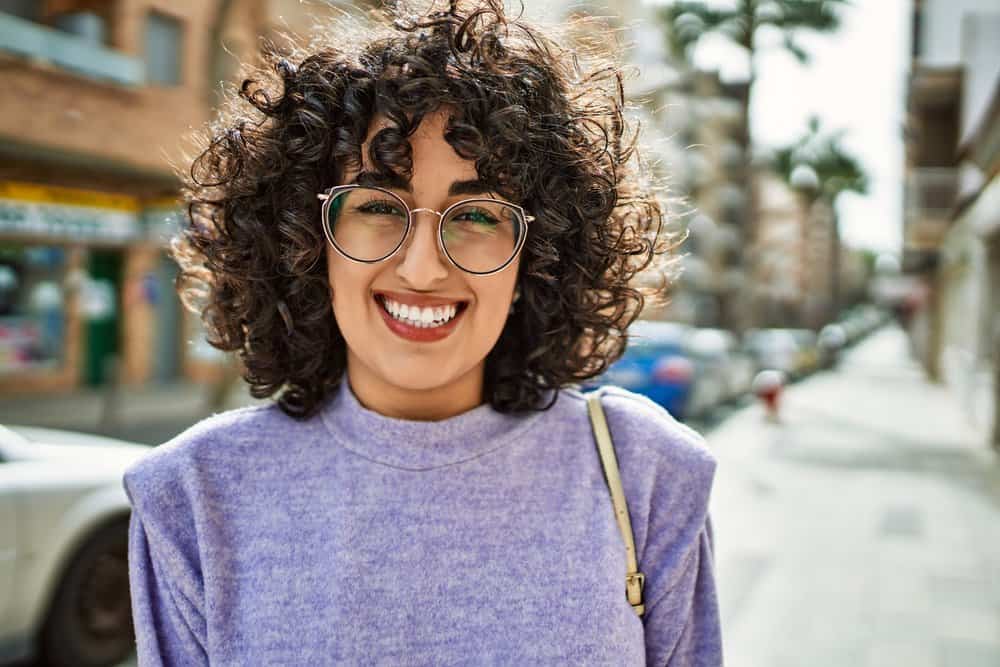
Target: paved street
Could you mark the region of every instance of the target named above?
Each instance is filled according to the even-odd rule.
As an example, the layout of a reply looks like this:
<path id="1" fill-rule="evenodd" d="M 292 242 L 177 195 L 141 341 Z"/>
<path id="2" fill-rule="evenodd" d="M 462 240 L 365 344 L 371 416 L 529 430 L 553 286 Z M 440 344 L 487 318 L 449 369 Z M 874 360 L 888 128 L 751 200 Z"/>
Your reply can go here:
<path id="1" fill-rule="evenodd" d="M 768 423 L 757 405 L 736 413 L 707 434 L 720 462 L 711 510 L 716 527 L 718 572 L 728 664 L 737 667 L 831 666 L 994 667 L 1000 663 L 1000 467 L 994 455 L 965 428 L 954 401 L 942 388 L 925 383 L 918 368 L 907 359 L 905 337 L 897 328 L 889 326 L 850 351 L 838 370 L 817 375 L 788 389 L 781 424 Z"/>
<path id="2" fill-rule="evenodd" d="M 86 389 L 60 396 L 5 398 L 0 401 L 0 424 L 13 424 L 61 429 L 106 435 L 151 445 L 161 444 L 212 412 L 206 398 L 210 391 L 209 387 L 188 382 L 169 385 L 154 385 L 146 387 L 124 387 L 111 394 L 105 389 Z M 249 396 L 244 384 L 240 383 L 229 390 L 225 410 L 258 402 Z"/>

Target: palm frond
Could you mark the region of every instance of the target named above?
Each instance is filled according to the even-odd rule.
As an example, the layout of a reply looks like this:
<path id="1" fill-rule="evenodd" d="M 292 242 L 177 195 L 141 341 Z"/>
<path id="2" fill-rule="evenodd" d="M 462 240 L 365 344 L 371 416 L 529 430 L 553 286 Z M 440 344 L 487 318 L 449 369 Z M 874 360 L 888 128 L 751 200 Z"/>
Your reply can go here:
<path id="1" fill-rule="evenodd" d="M 833 202 L 843 192 L 850 191 L 860 194 L 867 194 L 869 190 L 869 178 L 862 164 L 842 146 L 843 130 L 825 134 L 821 132 L 818 119 L 814 117 L 810 120 L 808 131 L 793 143 L 773 151 L 770 163 L 771 169 L 792 186 L 797 185 L 795 176 L 807 167 L 815 176 L 814 189 L 808 194 Z"/>
<path id="2" fill-rule="evenodd" d="M 840 8 L 849 5 L 848 0 L 770 0 L 771 2 L 763 3 L 762 7 L 772 7 L 770 11 L 762 11 L 758 13 L 759 21 L 776 27 L 784 31 L 807 29 L 819 32 L 831 32 L 840 27 Z"/>
<path id="3" fill-rule="evenodd" d="M 668 46 L 675 57 L 687 59 L 693 46 L 707 34 L 719 31 L 728 23 L 732 22 L 736 16 L 737 11 L 714 8 L 703 2 L 683 0 L 671 4 L 659 10 L 658 14 L 660 19 L 668 28 Z"/>

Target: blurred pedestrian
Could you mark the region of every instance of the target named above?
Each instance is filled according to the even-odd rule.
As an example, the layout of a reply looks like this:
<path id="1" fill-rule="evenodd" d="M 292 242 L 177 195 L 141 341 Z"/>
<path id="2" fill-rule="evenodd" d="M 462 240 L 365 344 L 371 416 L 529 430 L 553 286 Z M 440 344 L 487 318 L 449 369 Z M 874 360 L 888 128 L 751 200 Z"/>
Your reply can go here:
<path id="1" fill-rule="evenodd" d="M 613 62 L 578 71 L 579 49 L 564 49 L 545 31 L 505 15 L 500 0 L 484 0 L 423 15 L 398 14 L 373 30 L 342 22 L 273 64 L 277 79 L 250 77 L 193 165 L 186 189 L 192 218 L 173 248 L 182 268 L 181 292 L 192 303 L 207 295 L 202 317 L 215 346 L 239 352 L 252 395 L 273 398 L 272 404 L 231 411 L 204 420 L 131 467 L 123 480 L 133 506 L 129 559 L 139 665 L 276 664 L 595 664 L 722 665 L 721 643 L 708 504 L 716 463 L 701 437 L 642 396 L 607 389 L 592 424 L 587 401 L 572 385 L 599 373 L 624 350 L 623 332 L 642 306 L 644 294 L 631 280 L 643 268 L 665 277 L 674 239 L 664 234 L 658 193 L 637 154 L 624 111 L 621 71 Z M 612 510 L 617 474 L 606 473 L 594 442 L 604 413 L 610 429 L 628 511 Z M 634 555 L 639 569 L 624 577 Z"/>

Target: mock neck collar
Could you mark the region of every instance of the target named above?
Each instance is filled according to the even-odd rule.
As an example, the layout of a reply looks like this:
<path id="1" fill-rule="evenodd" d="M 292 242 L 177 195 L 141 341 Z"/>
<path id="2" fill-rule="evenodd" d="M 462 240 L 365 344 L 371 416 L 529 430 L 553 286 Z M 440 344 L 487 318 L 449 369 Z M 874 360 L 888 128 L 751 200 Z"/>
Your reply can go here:
<path id="1" fill-rule="evenodd" d="M 345 448 L 373 461 L 395 467 L 413 470 L 425 470 L 463 462 L 504 446 L 522 434 L 542 413 L 536 412 L 513 414 L 500 413 L 485 403 L 458 415 L 438 421 L 421 421 L 388 417 L 363 406 L 356 397 L 345 375 L 320 411 L 321 418 L 326 427 Z"/>

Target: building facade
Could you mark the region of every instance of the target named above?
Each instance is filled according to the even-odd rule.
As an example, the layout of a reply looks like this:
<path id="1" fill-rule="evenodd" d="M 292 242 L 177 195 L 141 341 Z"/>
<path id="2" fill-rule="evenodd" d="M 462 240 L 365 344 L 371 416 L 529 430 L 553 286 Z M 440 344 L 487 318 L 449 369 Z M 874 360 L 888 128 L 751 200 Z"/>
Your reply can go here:
<path id="1" fill-rule="evenodd" d="M 1000 423 L 997 404 L 1000 381 L 1000 200 L 1000 60 L 995 45 L 1000 42 L 1000 7 L 988 0 L 918 0 L 913 5 L 913 62 L 908 90 L 907 167 L 905 186 L 904 269 L 921 278 L 922 286 L 911 326 L 914 347 L 930 377 L 946 384 L 960 399 L 971 425 L 996 447 L 1000 447 Z"/>
<path id="2" fill-rule="evenodd" d="M 256 47 L 257 2 L 184 0 L 1 0 L 0 5 L 0 56 L 4 94 L 0 99 L 0 333 L 0 393 L 60 391 L 114 381 L 132 384 L 183 377 L 202 378 L 214 374 L 222 356 L 204 343 L 197 319 L 184 312 L 172 288 L 177 269 L 166 253 L 168 239 L 176 229 L 181 214 L 175 168 L 185 163 L 186 137 L 210 120 L 215 77 L 229 59 L 254 57 L 222 46 L 219 39 L 226 24 L 244 25 L 243 44 Z"/>

